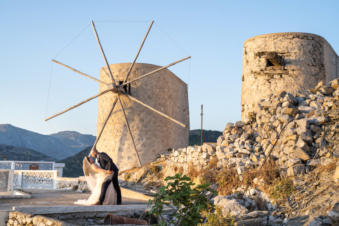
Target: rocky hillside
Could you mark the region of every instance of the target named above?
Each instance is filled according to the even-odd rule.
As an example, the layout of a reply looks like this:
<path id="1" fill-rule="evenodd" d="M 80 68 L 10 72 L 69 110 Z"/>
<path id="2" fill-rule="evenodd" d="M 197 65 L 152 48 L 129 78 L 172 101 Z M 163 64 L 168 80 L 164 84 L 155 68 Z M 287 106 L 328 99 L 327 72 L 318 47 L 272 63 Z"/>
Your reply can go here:
<path id="1" fill-rule="evenodd" d="M 94 143 L 95 137 L 91 135 L 84 135 L 77 132 L 69 131 L 60 132 L 55 134 L 48 135 L 44 135 L 34 132 L 16 127 L 9 124 L 0 124 L 0 144 L 3 144 L 17 147 L 21 147 L 35 150 L 43 154 L 51 157 L 57 159 L 62 159 L 71 156 L 75 154 Z"/>
<path id="2" fill-rule="evenodd" d="M 49 156 L 43 154 L 39 152 L 32 150 L 32 149 L 17 147 L 1 144 L 0 145 L 0 160 L 9 160 L 28 161 L 52 161 L 56 160 Z"/>
<path id="3" fill-rule="evenodd" d="M 258 112 L 253 112 L 249 121 L 245 122 L 227 123 L 225 129 L 215 145 L 207 144 L 175 150 L 164 154 L 156 161 L 139 169 L 134 169 L 121 175 L 127 185 L 137 183 L 148 189 L 156 189 L 163 184 L 165 177 L 179 173 L 188 175 L 197 183 L 209 182 L 218 192 L 218 196 L 212 198 L 216 206 L 220 208 L 223 216 L 229 218 L 241 225 L 316 225 L 339 225 L 339 125 L 339 79 L 325 85 L 320 83 L 312 90 L 301 92 L 296 95 L 284 92 L 272 95 L 268 98 L 260 101 Z"/>

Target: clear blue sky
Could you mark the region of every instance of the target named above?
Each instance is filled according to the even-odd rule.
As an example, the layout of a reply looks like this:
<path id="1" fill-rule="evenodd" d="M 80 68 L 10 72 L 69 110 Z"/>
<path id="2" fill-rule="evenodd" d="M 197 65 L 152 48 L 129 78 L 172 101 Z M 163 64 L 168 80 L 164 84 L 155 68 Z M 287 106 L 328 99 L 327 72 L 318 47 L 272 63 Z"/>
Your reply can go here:
<path id="1" fill-rule="evenodd" d="M 242 48 L 245 40 L 256 35 L 275 32 L 308 32 L 320 35 L 328 41 L 337 53 L 339 52 L 339 1 L 295 1 L 291 0 L 277 1 L 175 1 L 142 1 L 138 0 L 112 1 L 105 0 L 97 1 L 68 1 L 64 0 L 54 1 L 28 1 L 0 0 L 0 101 L 1 105 L 0 116 L 0 123 L 6 123 L 45 134 L 66 130 L 74 130 L 84 133 L 95 134 L 96 126 L 97 102 L 94 101 L 49 122 L 43 122 L 44 118 L 86 98 L 95 94 L 98 89 L 97 83 L 82 77 L 50 62 L 54 58 L 94 76 L 99 77 L 99 70 L 104 64 L 92 31 L 89 25 L 91 18 L 96 22 L 97 28 L 110 63 L 131 62 L 151 20 L 156 20 L 138 61 L 161 65 L 165 65 L 188 55 L 192 55 L 192 60 L 170 68 L 174 72 L 188 84 L 191 129 L 200 128 L 200 103 L 205 105 L 205 129 L 223 130 L 226 123 L 240 120 L 240 106 L 242 59 Z"/>

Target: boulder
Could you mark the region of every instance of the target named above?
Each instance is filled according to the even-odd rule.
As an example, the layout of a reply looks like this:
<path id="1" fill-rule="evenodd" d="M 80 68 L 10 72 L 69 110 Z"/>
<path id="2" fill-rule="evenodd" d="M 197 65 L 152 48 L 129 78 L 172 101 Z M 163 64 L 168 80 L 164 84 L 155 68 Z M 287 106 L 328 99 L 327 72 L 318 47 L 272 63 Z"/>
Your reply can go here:
<path id="1" fill-rule="evenodd" d="M 328 211 L 328 217 L 331 219 L 332 225 L 339 225 L 339 203 L 338 201 L 330 211 Z"/>
<path id="2" fill-rule="evenodd" d="M 215 205 L 220 208 L 224 217 L 231 215 L 232 216 L 240 216 L 248 213 L 248 210 L 239 200 L 229 196 L 219 196 L 221 195 L 217 196 L 213 199 Z"/>

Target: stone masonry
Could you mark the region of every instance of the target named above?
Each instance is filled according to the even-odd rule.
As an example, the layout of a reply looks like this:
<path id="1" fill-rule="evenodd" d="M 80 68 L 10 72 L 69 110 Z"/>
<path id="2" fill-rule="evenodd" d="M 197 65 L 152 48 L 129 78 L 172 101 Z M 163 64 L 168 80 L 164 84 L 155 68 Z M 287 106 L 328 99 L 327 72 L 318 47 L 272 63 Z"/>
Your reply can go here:
<path id="1" fill-rule="evenodd" d="M 143 79 L 131 83 L 131 87 L 125 87 L 130 90 L 131 95 L 150 106 L 160 111 L 185 124 L 187 128 L 184 128 L 137 103 L 124 96 L 121 98 L 125 109 L 130 126 L 142 164 L 150 162 L 156 158 L 157 154 L 166 151 L 170 148 L 180 148 L 188 145 L 189 125 L 189 115 L 187 85 L 170 71 L 166 69 L 158 72 Z M 128 169 L 138 166 L 137 157 L 133 149 L 133 144 L 125 123 L 124 115 L 118 102 L 113 113 L 106 126 L 98 145 L 98 150 L 108 153 L 121 170 Z M 98 110 L 97 132 L 98 134 L 110 110 L 116 94 L 112 93 L 108 93 L 99 97 Z M 155 65 L 137 63 L 130 75 L 129 79 L 136 78 L 160 67 Z M 123 81 L 131 63 L 111 64 L 111 70 L 116 80 Z M 106 66 L 101 71 L 101 80 L 107 82 L 111 82 Z M 99 91 L 103 91 L 106 87 L 102 84 Z"/>
<path id="2" fill-rule="evenodd" d="M 335 78 L 339 77 L 339 58 L 328 42 L 323 38 L 317 35 L 305 33 L 293 32 L 289 33 L 275 33 L 256 36 L 247 40 L 244 44 L 243 57 L 242 89 L 241 98 L 241 117 L 242 121 L 247 121 L 251 116 L 253 111 L 257 111 L 257 105 L 261 99 L 266 98 L 271 94 L 285 91 L 294 95 L 299 91 L 312 88 L 320 81 L 327 83 Z"/>

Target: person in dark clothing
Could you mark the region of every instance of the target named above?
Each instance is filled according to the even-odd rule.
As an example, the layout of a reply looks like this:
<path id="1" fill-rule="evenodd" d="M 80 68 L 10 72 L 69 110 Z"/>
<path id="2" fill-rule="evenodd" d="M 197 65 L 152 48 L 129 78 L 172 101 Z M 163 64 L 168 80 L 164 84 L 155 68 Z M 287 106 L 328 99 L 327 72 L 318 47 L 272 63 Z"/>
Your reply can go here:
<path id="1" fill-rule="evenodd" d="M 107 174 L 112 174 L 112 175 L 111 179 L 107 180 L 103 183 L 99 200 L 98 204 L 102 205 L 103 201 L 104 201 L 106 192 L 108 187 L 113 182 L 113 186 L 117 194 L 117 204 L 120 205 L 121 203 L 121 192 L 118 180 L 118 176 L 119 170 L 112 160 L 106 153 L 102 152 L 98 152 L 96 148 L 95 147 L 93 147 L 89 155 L 95 159 L 95 163 L 97 167 L 97 171 L 99 172 L 103 172 Z"/>

